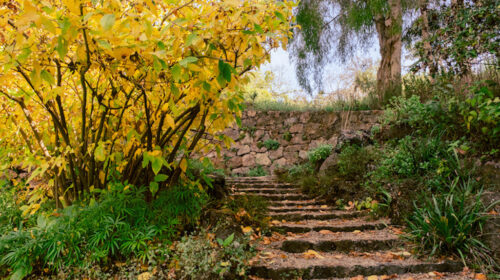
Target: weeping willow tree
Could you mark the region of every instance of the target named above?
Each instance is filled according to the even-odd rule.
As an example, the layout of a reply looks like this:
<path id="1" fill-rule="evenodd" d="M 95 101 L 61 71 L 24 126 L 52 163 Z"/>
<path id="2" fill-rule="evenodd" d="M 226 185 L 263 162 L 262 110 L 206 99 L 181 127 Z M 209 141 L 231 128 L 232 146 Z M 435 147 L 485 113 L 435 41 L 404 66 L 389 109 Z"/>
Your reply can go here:
<path id="1" fill-rule="evenodd" d="M 315 91 L 322 91 L 322 82 L 323 70 L 328 63 L 335 59 L 345 62 L 354 54 L 357 49 L 366 49 L 370 47 L 375 35 L 378 39 L 381 57 L 380 65 L 378 69 L 376 89 L 379 103 L 384 104 L 390 97 L 401 93 L 401 67 L 403 12 L 411 7 L 403 0 L 301 0 L 296 12 L 296 19 L 301 28 L 296 29 L 294 38 L 291 44 L 291 55 L 296 64 L 296 72 L 299 83 L 303 89 L 311 94 Z"/>

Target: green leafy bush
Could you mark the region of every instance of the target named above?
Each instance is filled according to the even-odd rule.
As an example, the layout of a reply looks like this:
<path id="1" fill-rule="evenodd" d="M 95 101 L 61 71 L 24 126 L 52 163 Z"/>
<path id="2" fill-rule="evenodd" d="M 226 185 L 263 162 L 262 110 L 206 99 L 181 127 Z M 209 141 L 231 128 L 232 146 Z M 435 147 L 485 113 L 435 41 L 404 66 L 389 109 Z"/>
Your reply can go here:
<path id="1" fill-rule="evenodd" d="M 443 101 L 430 100 L 425 103 L 420 102 L 420 97 L 413 95 L 408 98 L 401 96 L 392 98 L 388 109 L 384 111 L 384 123 L 392 125 L 409 127 L 415 132 L 419 134 L 428 134 L 434 131 L 440 131 L 451 128 L 449 126 L 455 126 L 458 119 L 458 109 L 456 109 L 458 103 L 455 99 L 451 99 L 447 102 Z M 455 113 L 451 113 L 448 107 L 452 108 Z M 451 133 L 455 131 L 450 131 Z"/>
<path id="2" fill-rule="evenodd" d="M 430 187 L 448 183 L 450 177 L 458 175 L 462 177 L 470 176 L 470 170 L 463 164 L 459 162 L 454 146 L 438 137 L 421 137 L 413 138 L 409 135 L 404 138 L 397 140 L 395 145 L 386 147 L 380 163 L 374 171 L 367 174 L 370 179 L 368 183 L 376 181 L 396 181 L 399 179 L 414 178 Z"/>
<path id="3" fill-rule="evenodd" d="M 295 165 L 289 167 L 288 172 L 288 176 L 290 180 L 295 181 L 296 179 L 305 175 L 311 175 L 314 173 L 314 169 L 311 164 L 308 161 L 307 163 Z"/>
<path id="4" fill-rule="evenodd" d="M 384 114 L 384 124 L 401 128 L 408 128 L 413 134 L 423 136 L 440 134 L 449 140 L 457 140 L 464 136 L 472 142 L 478 151 L 489 152 L 500 145 L 500 92 L 498 83 L 490 80 L 476 82 L 471 86 L 464 88 L 457 87 L 450 79 L 454 77 L 439 77 L 434 83 L 426 82 L 412 83 L 405 85 L 408 97 L 401 96 L 392 99 Z M 427 95 L 421 98 L 423 93 L 418 91 L 425 91 Z M 427 100 L 422 103 L 421 99 Z"/>
<path id="5" fill-rule="evenodd" d="M 249 173 L 248 171 L 247 176 L 252 177 L 259 177 L 268 175 L 268 174 L 261 165 L 257 165 L 257 166 L 249 170 Z"/>
<path id="6" fill-rule="evenodd" d="M 415 205 L 415 211 L 408 221 L 408 233 L 407 238 L 417 244 L 417 248 L 422 253 L 433 255 L 438 254 L 442 255 L 450 253 L 462 258 L 466 262 L 471 262 L 475 264 L 485 264 L 489 266 L 495 265 L 494 261 L 491 257 L 491 252 L 478 238 L 481 234 L 483 224 L 487 219 L 486 213 L 490 207 L 485 207 L 481 202 L 480 198 L 481 192 L 477 192 L 471 181 L 460 181 L 458 178 L 453 181 L 449 192 L 427 196 L 422 206 Z"/>
<path id="7" fill-rule="evenodd" d="M 6 233 L 11 231 L 15 228 L 21 228 L 23 225 L 22 211 L 21 211 L 16 203 L 16 189 L 10 185 L 7 180 L 0 180 L 0 236 Z"/>
<path id="8" fill-rule="evenodd" d="M 90 197 L 88 205 L 75 204 L 51 215 L 40 213 L 37 218 L 37 223 L 32 227 L 12 231 L 0 237 L 0 266 L 9 266 L 12 270 L 11 276 L 20 279 L 29 274 L 35 269 L 39 270 L 46 269 L 55 272 L 62 270 L 82 269 L 91 267 L 95 264 L 108 263 L 112 260 L 133 257 L 148 262 L 164 258 L 167 252 L 163 243 L 167 243 L 182 229 L 180 220 L 183 227 L 195 222 L 203 206 L 206 196 L 198 187 L 189 185 L 175 188 L 161 193 L 153 203 L 147 203 L 143 191 L 132 186 L 115 183 L 106 191 L 93 192 L 93 196 L 99 195 L 99 200 Z"/>
<path id="9" fill-rule="evenodd" d="M 344 146 L 338 156 L 338 163 L 337 163 L 339 175 L 344 178 L 349 179 L 362 178 L 366 174 L 369 163 L 374 160 L 376 154 L 371 148 L 361 147 L 357 145 L 348 145 Z"/>
<path id="10" fill-rule="evenodd" d="M 310 162 L 314 164 L 318 162 L 323 161 L 331 155 L 333 149 L 332 145 L 328 144 L 324 144 L 310 150 L 308 153 L 308 158 Z"/>
<path id="11" fill-rule="evenodd" d="M 265 140 L 262 145 L 268 150 L 276 150 L 280 147 L 280 143 L 277 141 L 273 139 L 267 139 L 269 140 Z"/>
<path id="12" fill-rule="evenodd" d="M 490 83 L 489 87 L 481 83 L 478 83 L 473 86 L 471 91 L 475 93 L 473 96 L 467 99 L 461 109 L 461 115 L 463 116 L 467 130 L 473 138 L 478 138 L 494 147 L 500 147 L 500 95 L 495 96 L 491 89 L 497 85 Z"/>
<path id="13" fill-rule="evenodd" d="M 204 176 L 212 174 L 216 174 L 221 176 L 225 176 L 224 171 L 225 170 L 216 168 L 215 167 L 211 161 L 207 158 L 203 158 L 203 160 L 196 159 L 192 159 L 188 160 L 188 167 L 187 172 L 186 170 L 188 176 L 197 175 L 204 175 Z"/>
<path id="14" fill-rule="evenodd" d="M 419 176 L 426 174 L 428 171 L 438 169 L 443 158 L 447 158 L 447 145 L 437 137 L 431 138 L 413 138 L 408 136 L 398 141 L 397 147 L 385 159 L 381 164 L 393 174 L 406 177 Z"/>

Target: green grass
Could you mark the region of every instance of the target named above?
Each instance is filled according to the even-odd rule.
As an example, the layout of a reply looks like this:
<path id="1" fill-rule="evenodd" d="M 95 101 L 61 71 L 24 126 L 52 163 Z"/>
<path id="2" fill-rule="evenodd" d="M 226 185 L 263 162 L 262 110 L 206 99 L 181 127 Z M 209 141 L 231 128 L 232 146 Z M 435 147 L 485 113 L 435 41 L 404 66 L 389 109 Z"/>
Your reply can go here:
<path id="1" fill-rule="evenodd" d="M 311 112 L 324 111 L 328 112 L 341 111 L 357 111 L 377 109 L 375 105 L 367 99 L 362 100 L 346 101 L 341 100 L 332 102 L 325 102 L 317 103 L 302 101 L 287 102 L 283 102 L 272 100 L 261 101 L 257 101 L 248 105 L 248 107 L 259 111 L 263 111 L 302 112 Z"/>

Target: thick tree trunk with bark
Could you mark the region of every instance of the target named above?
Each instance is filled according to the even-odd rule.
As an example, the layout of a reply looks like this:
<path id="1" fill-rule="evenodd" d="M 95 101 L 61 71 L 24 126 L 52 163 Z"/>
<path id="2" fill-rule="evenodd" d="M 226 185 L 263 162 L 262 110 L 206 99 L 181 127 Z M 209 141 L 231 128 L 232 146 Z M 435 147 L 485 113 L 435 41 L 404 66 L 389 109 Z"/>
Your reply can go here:
<path id="1" fill-rule="evenodd" d="M 375 18 L 376 29 L 378 34 L 381 57 L 381 61 L 377 76 L 377 91 L 380 105 L 385 103 L 393 96 L 401 95 L 401 66 L 402 44 L 402 11 L 401 0 L 389 0 L 390 10 L 389 14 L 385 15 L 381 15 Z"/>

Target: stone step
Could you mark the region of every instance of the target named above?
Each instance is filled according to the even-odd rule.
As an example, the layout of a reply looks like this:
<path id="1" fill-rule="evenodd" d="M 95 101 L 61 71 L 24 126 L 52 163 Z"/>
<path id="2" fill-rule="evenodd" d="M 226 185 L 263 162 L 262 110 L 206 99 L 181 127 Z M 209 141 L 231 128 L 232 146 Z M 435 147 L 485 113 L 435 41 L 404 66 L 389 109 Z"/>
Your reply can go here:
<path id="1" fill-rule="evenodd" d="M 313 199 L 309 199 L 307 200 L 303 200 L 299 201 L 295 200 L 272 201 L 270 202 L 270 206 L 273 207 L 286 207 L 303 206 L 301 207 L 317 206 L 326 205 L 324 201 Z"/>
<path id="2" fill-rule="evenodd" d="M 300 191 L 299 190 L 291 188 L 246 188 L 244 189 L 234 188 L 231 190 L 235 193 L 238 192 L 242 192 L 256 194 L 284 194 L 297 193 Z"/>
<path id="3" fill-rule="evenodd" d="M 390 219 L 383 219 L 372 221 L 368 220 L 364 218 L 356 218 L 347 220 L 343 219 L 323 220 L 307 220 L 296 222 L 287 222 L 275 224 L 271 229 L 278 232 L 284 233 L 288 232 L 297 233 L 303 233 L 307 232 L 314 231 L 328 230 L 334 232 L 350 232 L 358 230 L 363 231 L 367 230 L 371 230 L 382 229 L 386 227 L 390 224 Z"/>
<path id="4" fill-rule="evenodd" d="M 385 258 L 385 252 L 376 252 L 379 254 L 365 255 L 318 253 L 319 256 L 311 255 L 307 256 L 303 253 L 284 253 L 278 250 L 268 250 L 260 253 L 255 259 L 250 270 L 250 274 L 259 277 L 267 279 L 295 279 L 299 278 L 306 279 L 321 279 L 349 277 L 379 275 L 388 275 L 412 273 L 447 272 L 458 272 L 462 270 L 462 266 L 461 262 L 448 260 L 442 261 L 421 261 L 413 258 L 395 259 Z M 265 257 L 271 254 L 277 255 L 276 257 L 267 259 Z"/>
<path id="5" fill-rule="evenodd" d="M 343 210 L 323 211 L 298 210 L 297 211 L 287 212 L 268 212 L 268 214 L 271 218 L 276 220 L 297 221 L 312 219 L 317 220 L 343 219 L 351 218 L 355 218 L 369 214 L 365 211 L 347 211 Z"/>
<path id="6" fill-rule="evenodd" d="M 304 206 L 300 205 L 296 205 L 294 206 L 270 206 L 269 205 L 268 210 L 272 212 L 291 212 L 299 210 L 322 211 L 330 211 L 337 210 L 336 208 L 325 205 L 312 205 Z"/>
<path id="7" fill-rule="evenodd" d="M 483 276 L 476 276 L 480 275 L 473 272 L 466 273 L 468 272 L 440 272 L 432 271 L 427 273 L 414 273 L 396 274 L 380 276 L 377 280 L 391 279 L 392 280 L 453 280 L 471 280 L 484 279 Z M 352 280 L 352 277 L 342 278 L 328 278 L 322 280 Z M 374 278 L 367 278 L 370 276 L 360 278 L 359 276 L 354 279 L 363 280 L 373 279 Z"/>
<path id="8" fill-rule="evenodd" d="M 292 185 L 288 184 L 272 183 L 227 183 L 226 181 L 226 185 L 232 188 L 242 189 L 253 188 L 292 188 L 297 189 Z"/>
<path id="9" fill-rule="evenodd" d="M 280 246 L 281 251 L 292 253 L 301 253 L 310 250 L 314 250 L 320 252 L 338 252 L 347 253 L 355 251 L 362 252 L 367 252 L 392 249 L 402 244 L 398 236 L 388 229 L 382 230 L 363 231 L 353 232 L 332 232 L 323 234 L 319 232 L 310 232 L 290 237 L 283 241 L 279 241 L 273 246 Z"/>
<path id="10" fill-rule="evenodd" d="M 305 201 L 310 200 L 310 198 L 302 194 L 260 194 L 248 193 L 240 191 L 241 192 L 235 192 L 231 195 L 236 196 L 241 196 L 256 195 L 262 197 L 271 201 Z"/>
<path id="11" fill-rule="evenodd" d="M 276 178 L 273 176 L 260 176 L 258 177 L 227 177 L 225 178 L 226 182 L 276 182 Z"/>

